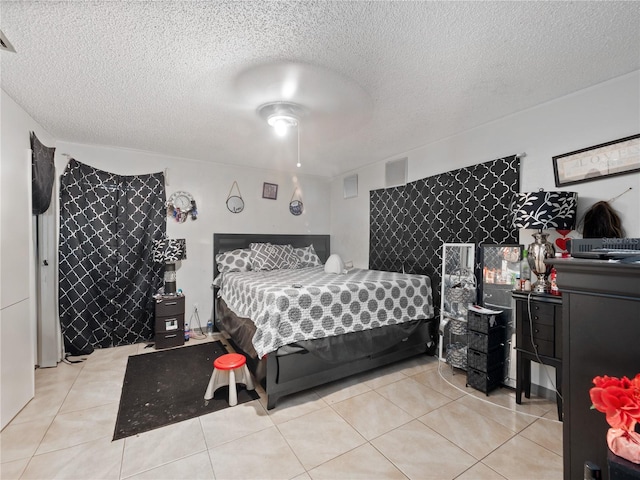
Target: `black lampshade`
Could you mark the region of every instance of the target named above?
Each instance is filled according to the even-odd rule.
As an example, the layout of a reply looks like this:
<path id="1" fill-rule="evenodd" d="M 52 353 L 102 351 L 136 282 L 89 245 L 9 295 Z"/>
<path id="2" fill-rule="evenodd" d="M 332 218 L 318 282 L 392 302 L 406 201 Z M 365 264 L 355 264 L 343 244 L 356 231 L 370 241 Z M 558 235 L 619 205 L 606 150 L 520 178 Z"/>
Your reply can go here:
<path id="1" fill-rule="evenodd" d="M 551 191 L 541 191 L 536 192 L 520 193 L 515 195 L 513 207 L 513 226 L 522 229 L 563 229 L 570 230 L 574 228 L 576 222 L 577 192 Z"/>
<path id="2" fill-rule="evenodd" d="M 181 260 L 185 260 L 187 258 L 186 251 L 186 239 L 162 239 L 160 240 L 155 240 L 153 244 L 152 255 L 153 261 L 160 263 L 174 263 Z"/>
<path id="3" fill-rule="evenodd" d="M 177 291 L 176 280 L 176 262 L 186 259 L 186 239 L 162 239 L 154 241 L 152 251 L 152 257 L 154 262 L 165 264 L 164 281 L 164 293 L 168 295 L 175 295 Z"/>

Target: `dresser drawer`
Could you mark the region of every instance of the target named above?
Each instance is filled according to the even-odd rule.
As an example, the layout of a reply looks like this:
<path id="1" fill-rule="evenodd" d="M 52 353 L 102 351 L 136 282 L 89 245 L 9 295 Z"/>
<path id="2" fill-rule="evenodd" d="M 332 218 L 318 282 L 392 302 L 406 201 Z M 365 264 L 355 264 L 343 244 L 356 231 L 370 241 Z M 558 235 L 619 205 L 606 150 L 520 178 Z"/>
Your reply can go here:
<path id="1" fill-rule="evenodd" d="M 169 332 L 181 329 L 184 330 L 184 314 L 178 314 L 180 315 L 158 316 L 156 314 L 155 321 L 155 332 Z"/>
<path id="2" fill-rule="evenodd" d="M 524 303 L 524 316 L 523 320 L 528 321 L 529 319 L 529 310 L 531 315 L 531 320 L 536 324 L 554 325 L 554 320 L 555 310 L 553 304 L 538 302 L 532 302 L 529 309 L 528 305 Z"/>
<path id="3" fill-rule="evenodd" d="M 544 340 L 553 342 L 555 335 L 555 330 L 554 326 L 535 322 L 531 326 L 527 321 L 522 327 L 522 336 L 531 336 L 537 340 Z"/>
<path id="4" fill-rule="evenodd" d="M 161 316 L 168 316 L 175 315 L 184 314 L 185 308 L 185 296 L 177 296 L 175 297 L 161 297 L 159 301 L 156 302 L 156 306 L 155 311 L 156 317 Z"/>
<path id="5" fill-rule="evenodd" d="M 179 329 L 168 332 L 156 332 L 154 340 L 155 342 L 155 348 L 158 349 L 180 346 L 184 345 L 184 330 Z"/>
<path id="6" fill-rule="evenodd" d="M 522 337 L 522 345 L 517 345 L 517 347 L 525 351 L 533 353 L 537 350 L 538 355 L 542 356 L 553 357 L 555 356 L 554 345 L 553 341 L 544 340 L 533 338 L 526 335 Z M 535 350 L 533 349 L 535 344 Z"/>

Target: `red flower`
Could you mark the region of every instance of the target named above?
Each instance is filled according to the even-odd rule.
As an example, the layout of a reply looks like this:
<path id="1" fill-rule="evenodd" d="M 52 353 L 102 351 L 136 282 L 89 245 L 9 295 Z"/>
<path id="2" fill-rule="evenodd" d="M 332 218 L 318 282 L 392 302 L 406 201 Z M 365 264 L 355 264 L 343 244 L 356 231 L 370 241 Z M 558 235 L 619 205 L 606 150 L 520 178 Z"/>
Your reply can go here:
<path id="1" fill-rule="evenodd" d="M 625 377 L 620 378 L 605 376 L 602 377 L 598 376 L 593 379 L 594 387 L 590 389 L 590 395 L 594 408 L 601 412 L 605 413 L 607 421 L 612 428 L 617 428 L 629 431 L 633 431 L 636 425 L 640 420 L 640 373 L 632 381 Z"/>

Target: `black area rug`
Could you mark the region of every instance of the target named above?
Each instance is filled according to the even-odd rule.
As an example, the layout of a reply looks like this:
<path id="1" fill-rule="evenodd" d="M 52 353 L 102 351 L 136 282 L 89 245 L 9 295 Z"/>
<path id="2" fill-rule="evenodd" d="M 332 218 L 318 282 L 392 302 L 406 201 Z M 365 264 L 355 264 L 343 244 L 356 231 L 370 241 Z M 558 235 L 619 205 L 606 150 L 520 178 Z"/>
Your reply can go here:
<path id="1" fill-rule="evenodd" d="M 127 365 L 113 440 L 127 437 L 209 413 L 228 407 L 228 386 L 217 390 L 212 400 L 204 401 L 204 395 L 213 370 L 213 359 L 226 353 L 225 346 L 219 341 L 157 352 L 130 356 Z M 238 404 L 260 398 L 256 391 L 247 391 L 244 386 L 238 385 Z"/>

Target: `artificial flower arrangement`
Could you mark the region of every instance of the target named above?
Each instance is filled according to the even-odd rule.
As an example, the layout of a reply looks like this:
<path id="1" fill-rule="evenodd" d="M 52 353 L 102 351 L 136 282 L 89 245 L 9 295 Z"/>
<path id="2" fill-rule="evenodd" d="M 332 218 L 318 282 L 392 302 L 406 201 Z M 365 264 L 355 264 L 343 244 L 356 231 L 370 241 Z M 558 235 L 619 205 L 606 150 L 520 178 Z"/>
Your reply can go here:
<path id="1" fill-rule="evenodd" d="M 606 376 L 598 376 L 593 379 L 594 387 L 590 389 L 590 396 L 592 403 L 592 408 L 606 414 L 607 421 L 611 428 L 607 431 L 607 442 L 610 449 L 613 453 L 634 463 L 640 464 L 640 434 L 634 430 L 640 421 L 640 373 L 631 380 L 626 377 L 619 378 Z"/>

